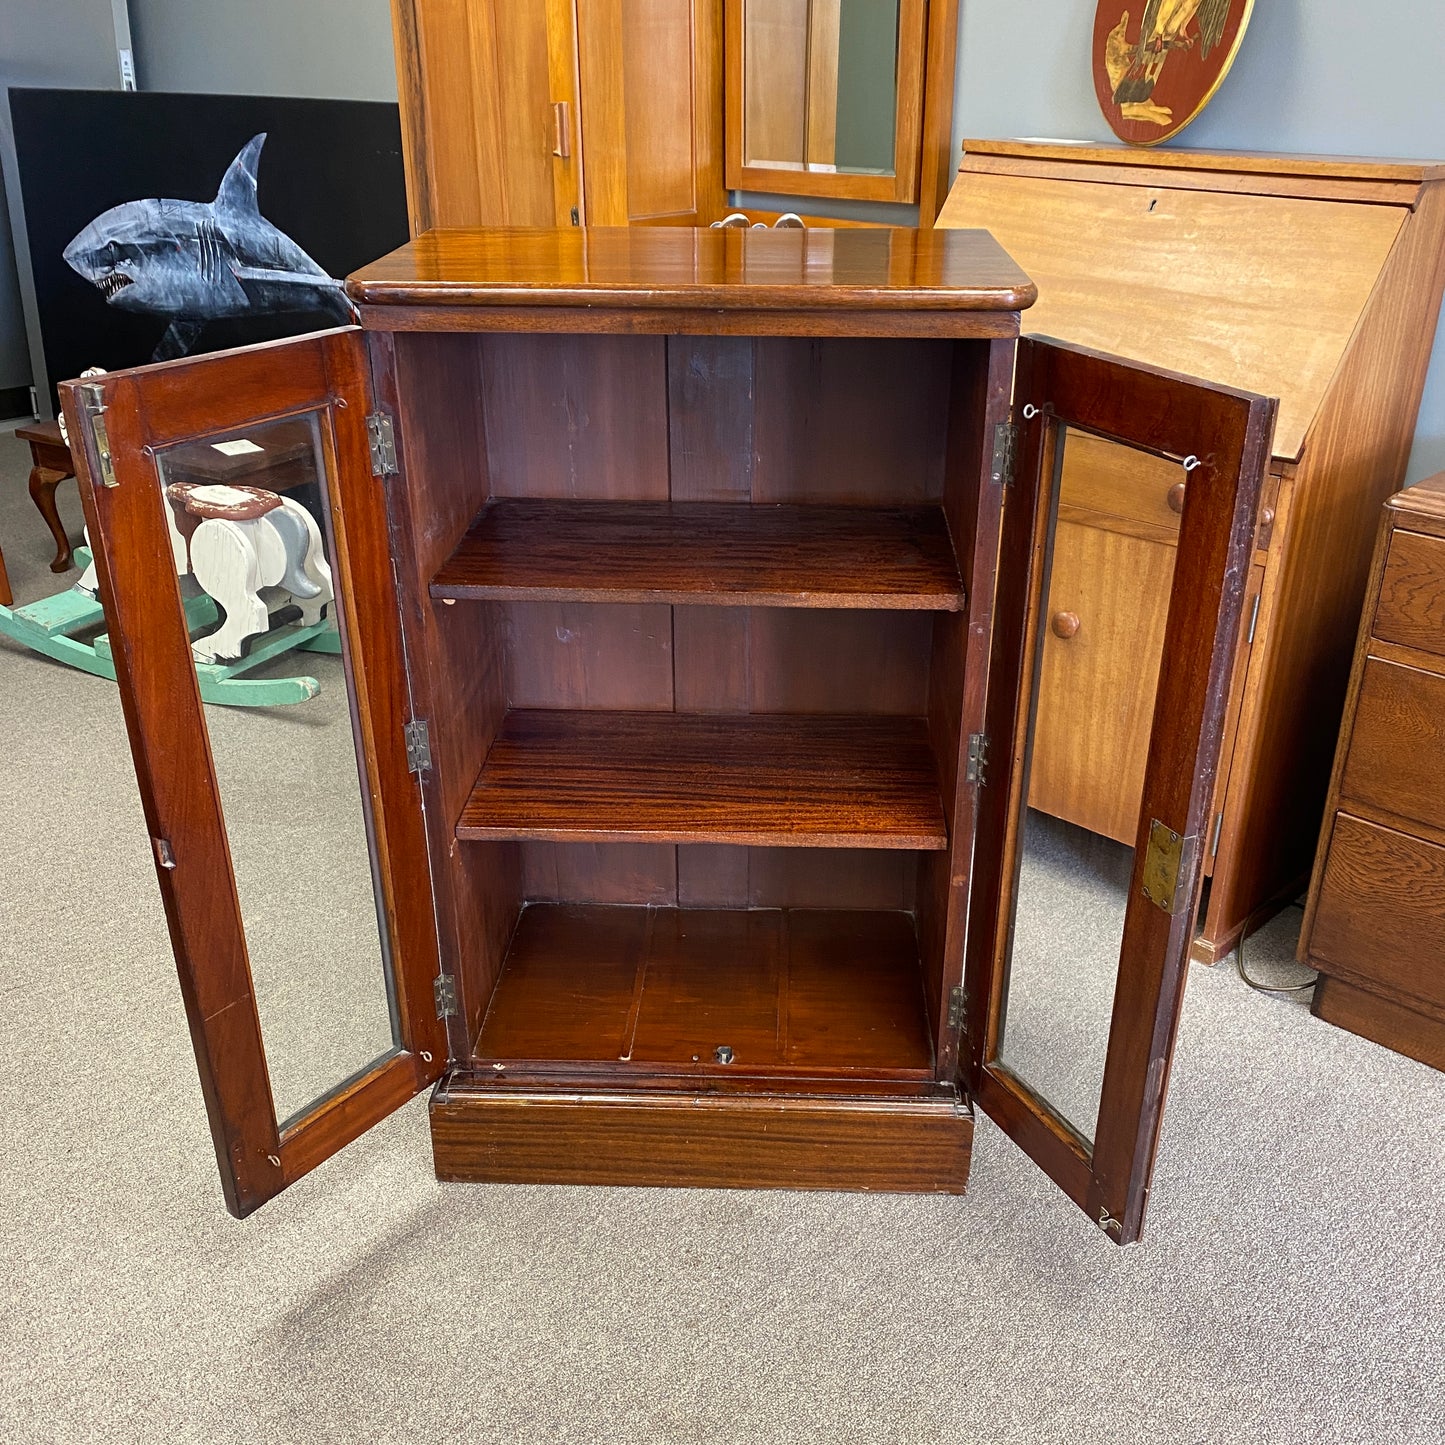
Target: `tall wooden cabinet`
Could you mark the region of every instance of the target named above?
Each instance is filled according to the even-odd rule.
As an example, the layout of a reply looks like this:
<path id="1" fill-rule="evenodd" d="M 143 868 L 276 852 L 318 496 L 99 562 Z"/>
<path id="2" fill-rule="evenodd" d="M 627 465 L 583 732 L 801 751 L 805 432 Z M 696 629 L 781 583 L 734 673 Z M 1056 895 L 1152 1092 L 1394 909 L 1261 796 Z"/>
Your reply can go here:
<path id="1" fill-rule="evenodd" d="M 706 224 L 723 214 L 722 0 L 439 0 L 391 0 L 412 231 L 444 226 Z"/>
<path id="2" fill-rule="evenodd" d="M 893 168 L 888 174 L 830 163 L 839 96 L 840 6 L 797 0 L 755 0 L 745 21 L 743 0 L 391 0 L 398 84 L 413 233 L 442 226 L 707 224 L 729 213 L 729 186 L 783 197 L 782 207 L 810 214 L 810 224 L 838 225 L 813 213 L 817 197 L 883 198 L 916 205 L 921 224 L 930 225 L 949 186 L 958 9 L 956 0 L 895 0 L 897 57 L 879 47 L 849 48 L 879 68 L 894 67 Z M 785 130 L 807 110 L 829 159 L 805 170 L 788 159 L 743 166 L 743 121 L 777 112 Z M 867 92 L 879 77 L 851 73 L 844 90 L 845 112 L 871 111 Z M 878 20 L 888 7 L 859 6 L 849 22 Z M 737 153 L 725 185 L 724 152 L 729 143 Z M 751 62 L 744 58 L 745 35 L 752 35 Z M 753 218 L 773 222 L 777 212 L 755 212 Z"/>
<path id="3" fill-rule="evenodd" d="M 1230 951 L 1255 911 L 1302 889 L 1314 851 L 1379 506 L 1403 481 L 1445 281 L 1445 167 L 1419 163 L 971 140 L 939 226 L 988 227 L 1039 283 L 1041 298 L 1024 327 L 1280 398 L 1279 424 L 1248 586 L 1248 605 L 1205 861 L 1211 880 L 1195 953 L 1210 962 Z M 1072 449 L 1066 470 L 1031 796 L 1035 808 L 1129 842 L 1146 761 L 1156 668 L 1186 479 L 1102 442 Z"/>
<path id="4" fill-rule="evenodd" d="M 227 1202 L 245 1215 L 426 1086 L 438 1175 L 458 1179 L 963 1191 L 976 1106 L 986 1110 L 1115 1242 L 1139 1235 L 1169 1068 L 1273 403 L 1017 332 L 1034 285 L 983 232 L 571 229 L 431 233 L 349 279 L 362 326 L 70 384 L 64 390 L 126 716 Z M 1112 438 L 1189 473 L 1159 672 L 1159 714 L 1140 801 L 1096 1126 L 1071 1126 L 1004 1042 L 1010 1008 L 1037 651 L 1065 434 Z M 229 721 L 201 707 L 189 637 L 212 611 L 177 579 L 173 508 L 205 508 L 238 549 L 278 504 L 259 492 L 163 485 L 190 448 L 265 452 L 274 427 L 309 428 L 351 713 L 335 705 L 371 847 L 351 873 L 293 817 L 310 774 L 280 761 L 323 713 Z M 370 869 L 379 963 L 358 973 L 343 915 L 313 916 Z M 275 1066 L 288 1033 L 309 1065 L 365 1027 L 331 1083 L 298 1100 Z M 266 805 L 284 809 L 267 849 L 247 834 Z M 276 782 L 227 791 L 244 761 Z M 271 657 L 290 609 L 272 587 Z M 349 1022 L 363 994 L 379 1000 L 370 1022 Z M 313 979 L 337 981 L 305 1015 Z M 303 884 L 289 924 L 282 894 Z"/>

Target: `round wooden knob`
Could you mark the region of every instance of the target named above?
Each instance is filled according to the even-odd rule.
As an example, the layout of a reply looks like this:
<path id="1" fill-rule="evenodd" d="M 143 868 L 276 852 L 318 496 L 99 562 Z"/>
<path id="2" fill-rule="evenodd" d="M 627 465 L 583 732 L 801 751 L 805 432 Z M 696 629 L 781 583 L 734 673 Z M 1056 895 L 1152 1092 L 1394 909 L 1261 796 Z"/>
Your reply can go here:
<path id="1" fill-rule="evenodd" d="M 1060 639 L 1067 640 L 1075 636 L 1081 625 L 1078 615 L 1069 611 L 1061 611 L 1053 615 L 1050 625 L 1052 632 Z"/>
<path id="2" fill-rule="evenodd" d="M 1169 489 L 1167 496 L 1167 502 L 1171 510 L 1177 514 L 1182 514 L 1184 508 L 1186 492 L 1186 486 L 1185 482 L 1179 482 Z"/>

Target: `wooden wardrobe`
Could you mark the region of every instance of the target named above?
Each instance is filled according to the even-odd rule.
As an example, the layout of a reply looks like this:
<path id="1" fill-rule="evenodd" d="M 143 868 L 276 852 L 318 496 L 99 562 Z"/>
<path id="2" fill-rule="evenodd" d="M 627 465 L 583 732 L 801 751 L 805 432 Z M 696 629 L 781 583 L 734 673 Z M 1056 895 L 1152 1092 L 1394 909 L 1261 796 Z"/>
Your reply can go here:
<path id="1" fill-rule="evenodd" d="M 1445 280 L 1445 167 L 1423 163 L 970 140 L 939 226 L 989 228 L 1036 280 L 1042 297 L 1024 327 L 1280 398 L 1279 421 L 1249 583 L 1249 601 L 1206 853 L 1210 884 L 1194 956 L 1214 962 L 1234 947 L 1252 914 L 1303 890 L 1315 848 L 1380 504 L 1403 483 Z M 1066 473 L 1031 795 L 1034 807 L 1127 843 L 1145 766 L 1163 612 L 1186 485 L 1174 473 L 1101 442 L 1075 450 Z"/>
<path id="2" fill-rule="evenodd" d="M 788 167 L 742 165 L 743 110 L 756 113 L 759 96 L 744 97 L 744 68 L 787 115 L 801 115 L 804 99 L 828 73 L 822 56 L 813 69 L 809 37 L 815 24 L 832 35 L 835 67 L 839 11 L 797 0 L 774 0 L 780 25 L 755 68 L 743 64 L 745 0 L 391 0 L 412 233 L 442 226 L 708 224 L 730 212 L 729 187 L 780 196 L 773 204 L 808 215 L 809 224 L 840 225 L 815 213 L 819 197 L 884 198 L 917 207 L 898 216 L 931 224 L 949 184 L 958 6 L 955 0 L 898 0 L 896 158 L 891 176 L 867 175 L 825 166 L 808 173 Z M 777 210 L 749 211 L 750 219 L 772 223 Z M 736 152 L 725 183 L 726 148 Z"/>
<path id="3" fill-rule="evenodd" d="M 412 233 L 435 227 L 706 224 L 723 215 L 723 0 L 391 0 Z"/>

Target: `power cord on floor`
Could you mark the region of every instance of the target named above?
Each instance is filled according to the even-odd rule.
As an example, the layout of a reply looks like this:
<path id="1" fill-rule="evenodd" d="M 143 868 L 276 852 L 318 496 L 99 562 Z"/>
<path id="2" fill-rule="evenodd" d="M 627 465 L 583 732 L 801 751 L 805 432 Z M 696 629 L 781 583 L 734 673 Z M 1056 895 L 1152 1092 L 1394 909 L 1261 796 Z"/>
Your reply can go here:
<path id="1" fill-rule="evenodd" d="M 1268 912 L 1282 911 L 1272 902 L 1255 911 L 1247 918 L 1234 952 L 1236 968 L 1240 978 L 1251 989 L 1268 994 L 1289 994 L 1313 989 L 1319 980 L 1319 974 L 1315 973 L 1307 982 L 1290 985 L 1267 985 L 1253 978 L 1245 968 L 1244 955 L 1244 945 L 1255 919 Z M 1284 906 L 1303 911 L 1305 906 L 1303 902 L 1295 900 Z"/>

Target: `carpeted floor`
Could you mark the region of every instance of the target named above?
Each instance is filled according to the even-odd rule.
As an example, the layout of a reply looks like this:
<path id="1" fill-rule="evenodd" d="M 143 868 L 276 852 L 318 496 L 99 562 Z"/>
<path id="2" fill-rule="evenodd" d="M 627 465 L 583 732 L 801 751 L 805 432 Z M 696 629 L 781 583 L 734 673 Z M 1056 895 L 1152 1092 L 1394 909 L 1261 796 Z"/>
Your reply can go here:
<path id="1" fill-rule="evenodd" d="M 5 882 L 0 894 L 0 1129 L 0 1440 L 11 1441 L 683 1441 L 1294 1442 L 1437 1443 L 1445 1438 L 1445 1077 L 1311 1019 L 1305 1001 L 1252 994 L 1227 966 L 1192 974 L 1145 1243 L 1123 1252 L 1108 1243 L 985 1118 L 979 1124 L 972 1191 L 966 1199 L 442 1186 L 432 1176 L 423 1100 L 416 1101 L 243 1224 L 224 1214 L 114 686 L 45 662 L 0 638 L 0 834 Z M 24 491 L 25 448 L 0 433 L 0 540 L 20 602 L 66 584 L 46 571 L 49 540 Z M 1289 977 L 1296 913 L 1257 939 L 1252 965 Z M 1108 909 L 1074 908 L 1074 926 L 1110 927 Z"/>

